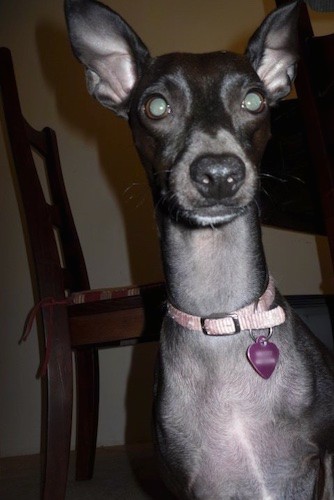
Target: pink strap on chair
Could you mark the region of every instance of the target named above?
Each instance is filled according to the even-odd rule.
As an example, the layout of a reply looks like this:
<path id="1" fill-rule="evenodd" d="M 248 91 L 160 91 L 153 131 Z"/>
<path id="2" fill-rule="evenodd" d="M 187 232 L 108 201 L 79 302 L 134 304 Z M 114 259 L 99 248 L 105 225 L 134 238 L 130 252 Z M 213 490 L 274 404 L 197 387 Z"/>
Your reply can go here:
<path id="1" fill-rule="evenodd" d="M 38 372 L 38 377 L 44 377 L 46 374 L 48 364 L 51 352 L 53 337 L 53 311 L 55 306 L 62 305 L 69 305 L 85 303 L 124 297 L 135 296 L 140 294 L 140 288 L 131 286 L 131 287 L 114 288 L 106 289 L 96 289 L 77 292 L 72 293 L 69 297 L 61 299 L 56 299 L 53 297 L 46 297 L 41 300 L 32 308 L 27 317 L 26 322 L 24 327 L 24 331 L 19 343 L 21 343 L 27 340 L 31 332 L 33 324 L 39 312 L 43 310 L 48 310 L 49 314 L 46 324 L 47 333 L 45 353 L 44 359 Z"/>
<path id="2" fill-rule="evenodd" d="M 28 315 L 25 325 L 23 334 L 20 340 L 20 343 L 26 341 L 30 335 L 33 324 L 36 318 L 38 313 L 42 310 L 48 310 L 49 314 L 47 321 L 47 334 L 46 343 L 45 354 L 43 362 L 38 371 L 38 377 L 44 377 L 46 373 L 51 351 L 53 336 L 53 311 L 55 306 L 60 305 L 67 305 L 72 303 L 71 297 L 62 299 L 56 299 L 53 297 L 46 297 L 38 302 L 31 310 Z"/>

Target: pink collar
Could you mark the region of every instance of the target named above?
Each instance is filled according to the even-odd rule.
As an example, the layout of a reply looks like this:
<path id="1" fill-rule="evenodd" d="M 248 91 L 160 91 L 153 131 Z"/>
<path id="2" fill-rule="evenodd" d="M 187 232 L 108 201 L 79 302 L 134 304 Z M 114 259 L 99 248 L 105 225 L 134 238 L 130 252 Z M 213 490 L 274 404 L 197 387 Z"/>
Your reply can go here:
<path id="1" fill-rule="evenodd" d="M 275 286 L 272 278 L 270 276 L 267 288 L 258 301 L 225 316 L 221 318 L 214 319 L 204 318 L 186 313 L 179 310 L 169 303 L 167 305 L 167 310 L 170 317 L 180 325 L 190 330 L 197 331 L 203 331 L 203 333 L 210 335 L 230 335 L 246 330 L 270 329 L 285 322 L 285 312 L 281 306 L 270 309 L 275 297 Z"/>

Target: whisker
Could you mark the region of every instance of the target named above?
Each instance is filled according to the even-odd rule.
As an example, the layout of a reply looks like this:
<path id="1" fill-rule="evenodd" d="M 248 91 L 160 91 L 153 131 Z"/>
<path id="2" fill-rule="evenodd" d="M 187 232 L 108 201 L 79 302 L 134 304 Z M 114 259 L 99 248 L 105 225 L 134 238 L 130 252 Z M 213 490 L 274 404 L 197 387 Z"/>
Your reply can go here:
<path id="1" fill-rule="evenodd" d="M 293 175 L 289 176 L 289 178 L 298 182 L 305 185 L 306 184 L 305 180 L 302 179 L 296 176 L 291 176 Z"/>
<path id="2" fill-rule="evenodd" d="M 255 198 L 254 197 L 254 201 L 256 205 L 258 212 L 259 217 L 261 213 L 262 212 L 261 207 L 258 200 Z"/>
<path id="3" fill-rule="evenodd" d="M 268 198 L 269 199 L 274 203 L 274 199 L 273 198 L 267 190 L 266 190 L 262 185 L 261 190 Z"/>
<path id="4" fill-rule="evenodd" d="M 164 170 L 154 171 L 153 174 L 154 176 L 161 175 L 159 174 L 165 173 L 169 173 L 173 170 L 171 169 L 162 169 Z"/>
<path id="5" fill-rule="evenodd" d="M 144 183 L 140 182 L 133 182 L 133 183 L 129 185 L 129 186 L 125 188 L 123 192 L 123 196 L 124 196 L 132 189 L 133 189 L 138 186 L 144 186 Z"/>
<path id="6" fill-rule="evenodd" d="M 288 180 L 283 178 L 278 177 L 268 173 L 262 173 L 261 172 L 260 177 L 269 178 L 275 180 L 277 180 L 279 182 L 284 183 L 288 182 Z"/>
<path id="7" fill-rule="evenodd" d="M 146 183 L 140 182 L 134 182 L 123 191 L 123 195 L 126 203 L 135 203 L 135 208 L 138 208 L 143 205 L 147 198 L 147 193 L 148 187 Z"/>

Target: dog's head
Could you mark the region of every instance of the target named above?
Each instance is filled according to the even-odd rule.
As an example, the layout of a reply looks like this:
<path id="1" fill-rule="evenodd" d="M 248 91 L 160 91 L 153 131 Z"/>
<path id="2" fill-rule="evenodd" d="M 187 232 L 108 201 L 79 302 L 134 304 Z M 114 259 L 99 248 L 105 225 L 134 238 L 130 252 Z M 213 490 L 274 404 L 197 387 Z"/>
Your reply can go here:
<path id="1" fill-rule="evenodd" d="M 258 166 L 270 134 L 268 108 L 289 93 L 296 73 L 298 2 L 289 3 L 269 15 L 251 38 L 244 55 L 222 52 L 203 54 L 174 53 L 152 58 L 141 40 L 120 16 L 102 4 L 92 0 L 65 0 L 65 11 L 74 55 L 85 65 L 88 91 L 103 105 L 129 120 L 135 143 L 148 175 L 156 204 L 182 222 L 203 226 L 227 222 L 242 212 L 254 197 L 258 183 L 257 178 Z"/>

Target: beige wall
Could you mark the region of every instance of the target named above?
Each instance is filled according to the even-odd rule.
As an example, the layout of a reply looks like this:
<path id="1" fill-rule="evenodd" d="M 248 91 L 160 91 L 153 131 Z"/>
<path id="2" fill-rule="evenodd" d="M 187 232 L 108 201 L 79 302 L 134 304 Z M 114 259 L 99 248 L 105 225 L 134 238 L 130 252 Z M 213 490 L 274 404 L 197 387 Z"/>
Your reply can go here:
<path id="1" fill-rule="evenodd" d="M 28 120 L 38 129 L 48 124 L 57 131 L 65 181 L 86 259 L 92 286 L 99 287 L 154 281 L 162 276 L 149 191 L 133 147 L 127 124 L 101 107 L 86 93 L 82 68 L 72 57 L 66 37 L 61 0 L 2 0 L 0 7 L 0 43 L 12 50 L 23 111 Z M 0 216 L 1 238 L 0 252 L 1 272 L 0 319 L 1 344 L 0 355 L 0 452 L 2 456 L 37 452 L 39 444 L 40 406 L 40 388 L 35 376 L 38 365 L 37 341 L 34 333 L 29 342 L 19 347 L 18 342 L 27 312 L 33 303 L 29 274 L 22 231 L 2 134 L 1 133 Z M 121 13 L 134 27 L 154 54 L 177 50 L 202 52 L 224 48 L 242 50 L 246 40 L 262 18 L 273 6 L 273 1 L 213 0 L 109 0 L 108 4 Z M 142 346 L 135 349 L 125 348 L 101 352 L 101 410 L 98 444 L 108 445 L 131 440 L 149 439 L 149 404 L 155 346 Z M 325 239 L 265 228 L 264 240 L 270 266 L 284 293 L 317 293 L 331 290 L 328 267 L 328 250 Z M 317 17 L 318 28 L 326 32 L 333 24 L 333 16 Z M 135 415 L 133 411 L 136 405 L 145 408 Z"/>

